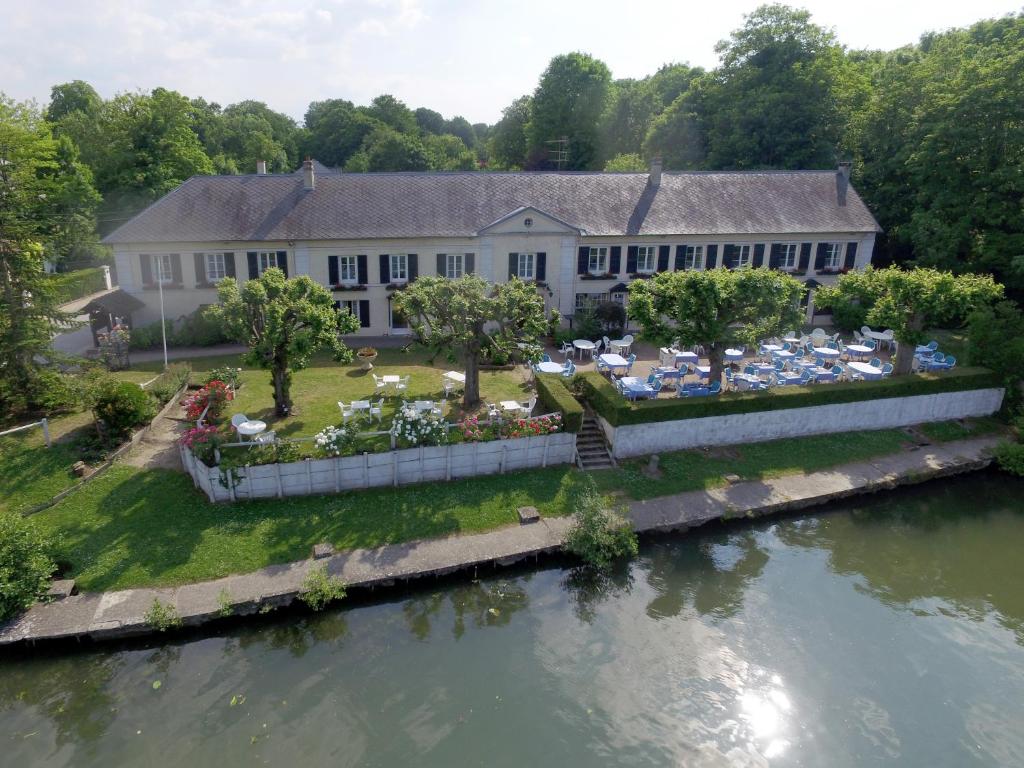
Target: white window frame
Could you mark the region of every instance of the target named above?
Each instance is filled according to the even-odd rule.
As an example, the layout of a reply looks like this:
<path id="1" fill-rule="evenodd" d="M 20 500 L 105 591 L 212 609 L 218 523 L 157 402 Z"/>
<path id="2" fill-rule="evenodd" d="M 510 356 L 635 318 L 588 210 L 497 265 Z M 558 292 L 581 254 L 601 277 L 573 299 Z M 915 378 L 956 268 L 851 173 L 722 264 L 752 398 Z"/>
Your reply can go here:
<path id="1" fill-rule="evenodd" d="M 799 264 L 799 243 L 791 242 L 785 242 L 783 243 L 776 243 L 781 249 L 785 249 L 786 253 L 784 253 L 780 249 L 778 269 L 786 271 L 792 271 L 797 269 Z"/>
<path id="2" fill-rule="evenodd" d="M 735 269 L 749 269 L 752 265 L 752 248 L 750 244 L 742 244 L 738 243 L 733 245 L 738 249 L 736 257 L 736 264 Z"/>
<path id="3" fill-rule="evenodd" d="M 686 245 L 684 251 L 683 270 L 699 270 L 704 268 L 704 245 Z"/>
<path id="4" fill-rule="evenodd" d="M 404 283 L 408 281 L 408 259 L 407 254 L 403 253 L 389 255 L 390 279 L 392 283 Z"/>
<path id="5" fill-rule="evenodd" d="M 609 269 L 609 250 L 607 246 L 590 246 L 588 252 L 588 272 L 593 275 L 602 275 L 608 273 Z"/>
<path id="6" fill-rule="evenodd" d="M 445 276 L 450 279 L 457 279 L 461 277 L 465 274 L 465 254 L 461 253 L 449 253 L 445 255 Z"/>
<path id="7" fill-rule="evenodd" d="M 340 255 L 338 258 L 338 272 L 339 284 L 353 284 L 358 283 L 358 260 L 356 255 Z M 345 275 L 348 271 L 348 276 Z"/>
<path id="8" fill-rule="evenodd" d="M 653 274 L 657 269 L 657 246 L 649 245 L 637 246 L 637 257 L 636 272 L 640 274 Z M 648 263 L 642 267 L 641 263 L 641 259 Z"/>
<path id="9" fill-rule="evenodd" d="M 277 258 L 277 251 L 261 251 L 257 253 L 258 274 L 261 275 L 268 269 L 274 267 L 278 267 Z"/>
<path id="10" fill-rule="evenodd" d="M 359 300 L 340 300 L 336 302 L 338 311 L 348 310 L 357 320 L 360 319 L 359 308 Z"/>
<path id="11" fill-rule="evenodd" d="M 208 252 L 204 254 L 204 263 L 206 279 L 206 283 L 214 283 L 226 277 L 226 260 L 223 252 Z"/>
<path id="12" fill-rule="evenodd" d="M 612 301 L 612 294 L 607 293 L 575 293 L 575 311 L 581 311 L 587 308 L 596 306 L 598 304 L 604 302 Z"/>
<path id="13" fill-rule="evenodd" d="M 170 253 L 154 254 L 155 264 L 155 282 L 166 285 L 170 285 L 174 284 L 173 266 Z"/>
<path id="14" fill-rule="evenodd" d="M 826 245 L 827 250 L 824 262 L 822 268 L 828 270 L 837 270 L 841 268 L 842 264 L 842 243 L 838 242 L 827 242 Z"/>
<path id="15" fill-rule="evenodd" d="M 534 253 L 518 253 L 517 266 L 516 274 L 522 280 L 531 280 L 535 279 L 536 271 L 536 257 Z"/>

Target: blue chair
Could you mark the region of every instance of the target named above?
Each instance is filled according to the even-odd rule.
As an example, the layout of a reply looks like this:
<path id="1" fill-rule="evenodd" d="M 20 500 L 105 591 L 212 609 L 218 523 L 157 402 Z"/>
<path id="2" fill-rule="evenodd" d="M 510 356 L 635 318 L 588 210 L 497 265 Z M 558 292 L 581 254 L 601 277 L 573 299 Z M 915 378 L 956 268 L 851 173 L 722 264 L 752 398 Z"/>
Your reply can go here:
<path id="1" fill-rule="evenodd" d="M 811 381 L 812 377 L 811 373 L 805 368 L 801 373 L 799 382 L 799 385 L 806 385 Z"/>
<path id="2" fill-rule="evenodd" d="M 610 371 L 610 367 L 604 363 L 602 361 L 599 357 L 596 364 L 596 370 L 600 373 L 607 373 Z"/>
<path id="3" fill-rule="evenodd" d="M 713 381 L 708 390 L 708 395 L 715 395 L 720 394 L 722 388 L 720 381 Z"/>
<path id="4" fill-rule="evenodd" d="M 956 359 L 953 355 L 949 355 L 945 357 L 945 365 L 947 369 L 952 369 L 956 364 Z"/>
<path id="5" fill-rule="evenodd" d="M 650 384 L 654 392 L 653 397 L 657 397 L 658 394 L 661 390 L 663 386 L 663 382 L 660 379 L 656 378 L 654 382 Z"/>
<path id="6" fill-rule="evenodd" d="M 775 362 L 775 366 L 776 371 L 783 371 L 785 368 L 785 362 L 781 360 L 779 360 Z"/>
<path id="7" fill-rule="evenodd" d="M 566 365 L 563 368 L 562 372 L 562 376 L 568 378 L 573 376 L 576 372 L 576 366 L 572 361 L 568 361 Z"/>
<path id="8" fill-rule="evenodd" d="M 935 340 L 930 340 L 925 346 L 933 352 L 937 351 L 938 347 L 938 342 Z"/>
<path id="9" fill-rule="evenodd" d="M 657 381 L 659 381 L 659 377 L 653 372 L 649 374 L 649 375 L 646 381 L 647 385 L 653 385 Z"/>
<path id="10" fill-rule="evenodd" d="M 831 371 L 834 376 L 836 381 L 840 380 L 844 373 L 844 369 L 839 365 L 837 364 L 832 366 Z"/>
<path id="11" fill-rule="evenodd" d="M 882 364 L 880 358 L 874 356 L 869 362 L 870 365 L 874 367 L 882 367 Z"/>
<path id="12" fill-rule="evenodd" d="M 881 366 L 882 370 L 881 377 L 884 378 L 888 378 L 892 374 L 894 367 L 892 364 L 888 362 Z"/>
<path id="13" fill-rule="evenodd" d="M 936 351 L 932 357 L 932 361 L 936 363 L 941 363 L 945 362 L 946 358 L 945 354 L 941 352 Z"/>
<path id="14" fill-rule="evenodd" d="M 783 345 L 783 351 L 788 352 L 792 351 L 792 344 L 788 342 L 784 342 Z"/>
<path id="15" fill-rule="evenodd" d="M 552 361 L 550 355 L 544 352 L 541 356 L 541 362 L 550 362 Z"/>
<path id="16" fill-rule="evenodd" d="M 819 357 L 815 359 L 815 365 L 820 368 L 821 368 L 825 367 L 825 363 L 824 359 L 825 358 Z"/>

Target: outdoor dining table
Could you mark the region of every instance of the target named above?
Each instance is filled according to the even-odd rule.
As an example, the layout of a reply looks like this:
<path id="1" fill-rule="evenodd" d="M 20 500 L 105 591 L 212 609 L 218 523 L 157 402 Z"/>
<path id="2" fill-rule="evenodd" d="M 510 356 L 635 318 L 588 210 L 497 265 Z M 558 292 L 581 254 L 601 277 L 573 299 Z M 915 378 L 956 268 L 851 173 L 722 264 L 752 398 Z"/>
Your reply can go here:
<path id="1" fill-rule="evenodd" d="M 742 391 L 745 389 L 759 389 L 765 386 L 759 377 L 742 373 L 733 375 L 733 381 L 736 389 Z"/>
<path id="2" fill-rule="evenodd" d="M 840 350 L 828 347 L 813 347 L 812 351 L 816 356 L 831 360 L 834 359 L 838 359 L 840 355 Z"/>
<path id="3" fill-rule="evenodd" d="M 795 383 L 801 381 L 801 375 L 793 372 L 788 372 L 784 371 L 782 372 L 776 372 L 776 376 L 787 383 Z"/>
<path id="4" fill-rule="evenodd" d="M 710 374 L 711 370 L 710 366 L 704 366 L 697 365 L 695 368 L 695 374 L 702 378 L 710 378 Z"/>
<path id="5" fill-rule="evenodd" d="M 452 371 L 448 371 L 443 374 L 443 378 L 447 379 L 458 384 L 465 384 L 466 378 L 464 372 Z M 398 377 L 391 377 L 385 376 L 384 379 L 386 383 L 389 378 L 395 378 L 397 383 Z"/>
<path id="6" fill-rule="evenodd" d="M 653 370 L 654 375 L 660 376 L 664 380 L 676 379 L 677 381 L 682 375 L 680 369 L 672 367 L 658 367 Z"/>
<path id="7" fill-rule="evenodd" d="M 724 359 L 729 362 L 736 362 L 742 360 L 744 355 L 743 350 L 727 348 L 724 354 Z"/>
<path id="8" fill-rule="evenodd" d="M 890 346 L 894 340 L 894 336 L 892 330 L 881 331 L 883 332 L 868 330 L 863 335 L 880 343 L 885 343 Z"/>
<path id="9" fill-rule="evenodd" d="M 237 425 L 236 430 L 238 434 L 244 437 L 251 438 L 256 436 L 266 431 L 267 424 L 260 420 L 248 420 Z"/>
<path id="10" fill-rule="evenodd" d="M 933 350 L 932 348 L 925 345 L 918 345 L 915 349 L 915 355 L 929 357 L 933 356 L 936 350 Z"/>
<path id="11" fill-rule="evenodd" d="M 382 383 L 387 386 L 392 386 L 397 385 L 400 381 L 401 377 L 397 375 L 384 375 L 381 379 Z"/>
<path id="12" fill-rule="evenodd" d="M 782 345 L 768 343 L 761 345 L 760 350 L 762 354 L 770 354 L 782 351 L 783 349 Z"/>
<path id="13" fill-rule="evenodd" d="M 816 382 L 835 382 L 835 374 L 831 369 L 819 367 L 816 367 L 810 370 L 810 371 Z"/>
<path id="14" fill-rule="evenodd" d="M 577 358 L 579 351 L 588 351 L 592 358 L 596 346 L 594 342 L 584 339 L 575 339 L 572 343 L 576 351 Z"/>
<path id="15" fill-rule="evenodd" d="M 776 359 L 786 361 L 792 360 L 796 357 L 796 353 L 789 351 L 782 350 L 774 352 L 772 356 Z"/>
<path id="16" fill-rule="evenodd" d="M 626 392 L 626 396 L 634 399 L 637 397 L 653 397 L 657 394 L 653 387 L 647 384 L 645 379 L 638 377 L 622 377 L 619 381 Z"/>
<path id="17" fill-rule="evenodd" d="M 873 348 L 865 345 L 853 344 L 845 346 L 847 352 L 851 357 L 862 358 L 868 356 L 874 352 Z"/>
<path id="18" fill-rule="evenodd" d="M 630 347 L 632 343 L 621 339 L 617 340 L 610 340 L 609 345 L 610 349 L 614 352 L 621 354 L 627 351 Z"/>
<path id="19" fill-rule="evenodd" d="M 848 368 L 860 374 L 866 380 L 872 380 L 881 379 L 883 373 L 881 368 L 862 362 L 849 362 Z"/>
<path id="20" fill-rule="evenodd" d="M 536 365 L 536 371 L 543 373 L 562 373 L 565 367 L 560 363 L 549 361 L 541 362 Z"/>
<path id="21" fill-rule="evenodd" d="M 801 344 L 801 338 L 799 337 L 790 336 L 783 339 L 783 341 L 792 344 Z"/>
<path id="22" fill-rule="evenodd" d="M 756 364 L 753 366 L 758 375 L 769 375 L 776 372 L 776 369 L 774 365 L 766 364 L 762 363 L 760 364 Z"/>
<path id="23" fill-rule="evenodd" d="M 612 353 L 606 353 L 601 355 L 597 358 L 601 364 L 609 368 L 613 372 L 619 369 L 628 369 L 629 365 L 629 361 L 620 355 Z"/>
<path id="24" fill-rule="evenodd" d="M 369 400 L 356 400 L 351 402 L 350 407 L 354 415 L 361 415 L 368 419 L 371 405 Z"/>
<path id="25" fill-rule="evenodd" d="M 659 363 L 665 367 L 672 365 L 678 368 L 682 363 L 695 364 L 698 362 L 698 355 L 691 351 L 684 351 L 665 348 L 660 348 Z"/>

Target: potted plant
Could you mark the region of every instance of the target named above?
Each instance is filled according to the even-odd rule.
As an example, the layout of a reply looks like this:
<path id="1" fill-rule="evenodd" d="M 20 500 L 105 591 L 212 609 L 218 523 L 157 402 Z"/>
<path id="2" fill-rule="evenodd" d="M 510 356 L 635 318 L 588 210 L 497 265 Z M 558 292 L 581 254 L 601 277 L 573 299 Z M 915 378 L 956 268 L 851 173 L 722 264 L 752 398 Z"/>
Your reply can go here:
<path id="1" fill-rule="evenodd" d="M 356 353 L 356 355 L 362 364 L 362 370 L 371 371 L 373 367 L 372 363 L 377 358 L 378 354 L 377 350 L 371 347 L 362 347 Z"/>

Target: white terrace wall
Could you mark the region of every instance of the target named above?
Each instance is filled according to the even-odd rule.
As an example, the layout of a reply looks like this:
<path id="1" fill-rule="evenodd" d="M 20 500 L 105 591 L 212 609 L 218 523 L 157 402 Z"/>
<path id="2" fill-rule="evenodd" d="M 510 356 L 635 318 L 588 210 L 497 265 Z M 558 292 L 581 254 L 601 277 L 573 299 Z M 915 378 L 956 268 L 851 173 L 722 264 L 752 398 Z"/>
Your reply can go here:
<path id="1" fill-rule="evenodd" d="M 727 445 L 820 434 L 842 433 L 847 431 L 885 429 L 921 423 L 991 415 L 1001 408 L 1004 390 L 1000 388 L 985 389 L 779 410 L 698 418 L 613 427 L 599 415 L 598 420 L 610 443 L 616 459 L 705 446 Z"/>
<path id="2" fill-rule="evenodd" d="M 450 480 L 574 462 L 575 455 L 575 433 L 557 433 L 548 435 L 485 442 L 414 448 L 344 457 L 245 467 L 236 469 L 239 480 L 232 489 L 222 484 L 220 468 L 210 468 L 200 462 L 187 450 L 182 448 L 182 462 L 197 486 L 213 501 L 225 501 L 329 493 L 368 488 Z"/>

